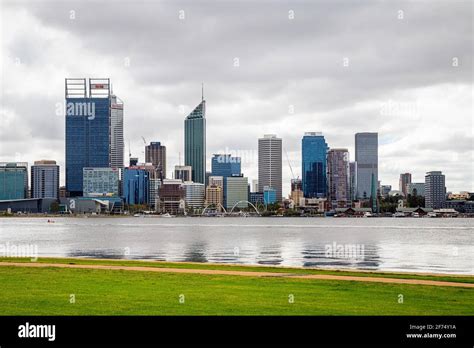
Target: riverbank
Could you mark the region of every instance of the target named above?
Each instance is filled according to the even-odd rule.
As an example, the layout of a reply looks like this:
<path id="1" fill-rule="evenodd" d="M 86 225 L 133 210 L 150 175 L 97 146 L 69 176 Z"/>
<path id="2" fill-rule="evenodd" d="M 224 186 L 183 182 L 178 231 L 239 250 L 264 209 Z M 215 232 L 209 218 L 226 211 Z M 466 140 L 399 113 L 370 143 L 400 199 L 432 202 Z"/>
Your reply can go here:
<path id="1" fill-rule="evenodd" d="M 0 314 L 5 315 L 243 315 L 474 315 L 474 277 L 468 276 L 393 273 L 247 266 L 142 261 L 42 258 L 32 266 L 30 259 L 11 259 L 1 258 L 0 277 L 2 281 L 2 295 L 0 299 Z"/>

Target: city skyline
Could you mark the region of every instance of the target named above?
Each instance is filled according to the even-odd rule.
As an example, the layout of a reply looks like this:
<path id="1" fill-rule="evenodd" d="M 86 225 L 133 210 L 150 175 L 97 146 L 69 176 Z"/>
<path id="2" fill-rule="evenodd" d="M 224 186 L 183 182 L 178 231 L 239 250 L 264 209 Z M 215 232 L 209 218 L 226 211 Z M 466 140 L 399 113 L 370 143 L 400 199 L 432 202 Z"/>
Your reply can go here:
<path id="1" fill-rule="evenodd" d="M 257 4 L 213 5 L 213 16 L 195 4 L 148 4 L 135 8 L 130 4 L 123 4 L 107 11 L 85 11 L 84 3 L 72 2 L 45 9 L 38 5 L 7 2 L 2 8 L 2 22 L 12 30 L 4 33 L 1 45 L 4 76 L 2 90 L 2 144 L 0 155 L 3 161 L 32 163 L 41 159 L 55 159 L 61 169 L 61 186 L 65 183 L 64 143 L 63 80 L 70 76 L 108 76 L 113 83 L 114 91 L 125 103 L 124 130 L 126 154 L 130 140 L 132 155 L 144 161 L 143 137 L 150 141 L 159 141 L 167 147 L 168 176 L 184 153 L 183 119 L 199 101 L 201 81 L 206 85 L 207 150 L 206 154 L 208 171 L 212 154 L 233 150 L 257 153 L 257 139 L 265 134 L 276 134 L 281 138 L 296 176 L 302 177 L 300 143 L 303 132 L 322 131 L 330 148 L 348 148 L 351 162 L 355 156 L 353 136 L 359 132 L 377 132 L 379 136 L 379 181 L 396 189 L 400 173 L 412 172 L 414 182 L 422 182 L 427 171 L 443 171 L 449 192 L 473 191 L 472 106 L 469 48 L 470 23 L 466 4 L 436 4 L 428 9 L 421 4 L 395 3 L 353 7 L 327 3 L 303 4 L 278 3 L 270 8 Z M 242 159 L 242 171 L 250 182 L 258 176 L 257 155 Z M 283 195 L 288 196 L 291 173 L 285 155 L 283 161 Z M 134 46 L 124 49 L 115 40 L 121 36 L 143 38 Z M 113 24 L 123 18 L 134 24 L 125 27 Z M 357 27 L 363 14 L 368 21 L 365 28 Z M 114 32 L 114 37 L 106 36 L 105 26 Z M 195 32 L 197 40 L 186 39 L 190 32 Z M 449 25 L 449 32 L 439 26 L 440 21 Z M 314 26 L 314 18 L 319 18 L 321 26 Z M 393 58 L 390 47 L 398 48 Z M 290 10 L 294 11 L 294 19 L 289 18 Z M 382 36 L 375 28 L 384 28 Z M 415 29 L 421 37 L 411 35 Z M 190 56 L 181 53 L 197 51 Z M 338 32 L 337 41 L 331 38 Z"/>

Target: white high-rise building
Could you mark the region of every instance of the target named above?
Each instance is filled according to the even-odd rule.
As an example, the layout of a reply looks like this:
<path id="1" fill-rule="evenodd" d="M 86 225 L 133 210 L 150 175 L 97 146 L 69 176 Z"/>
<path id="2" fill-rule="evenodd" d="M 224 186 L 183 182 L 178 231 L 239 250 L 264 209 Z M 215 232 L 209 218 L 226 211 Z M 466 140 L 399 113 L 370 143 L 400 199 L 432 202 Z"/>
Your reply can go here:
<path id="1" fill-rule="evenodd" d="M 261 138 L 258 139 L 258 192 L 263 192 L 265 185 L 276 190 L 277 198 L 278 203 L 282 201 L 282 139 L 273 134 L 268 134 Z"/>
<path id="2" fill-rule="evenodd" d="M 124 141 L 123 128 L 124 124 L 123 103 L 117 96 L 111 94 L 110 99 L 111 106 L 110 104 L 110 167 L 115 168 L 124 168 Z"/>
<path id="3" fill-rule="evenodd" d="M 183 186 L 185 189 L 185 197 L 186 205 L 190 208 L 196 209 L 197 208 L 201 208 L 204 206 L 205 196 L 205 185 L 201 183 L 196 183 L 188 181 L 189 182 L 184 182 Z"/>

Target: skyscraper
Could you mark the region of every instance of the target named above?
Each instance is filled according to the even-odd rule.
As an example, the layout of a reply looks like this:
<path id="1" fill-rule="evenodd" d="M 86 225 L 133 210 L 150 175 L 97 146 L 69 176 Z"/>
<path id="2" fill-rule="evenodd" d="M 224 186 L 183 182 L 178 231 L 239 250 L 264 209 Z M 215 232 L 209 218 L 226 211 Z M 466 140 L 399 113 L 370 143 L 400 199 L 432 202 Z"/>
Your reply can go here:
<path id="1" fill-rule="evenodd" d="M 33 166 L 31 168 L 31 192 L 32 198 L 50 198 L 59 199 L 59 167 L 56 163 L 56 161 L 50 160 L 43 160 L 39 161 L 35 161 Z"/>
<path id="2" fill-rule="evenodd" d="M 162 179 L 166 178 L 166 147 L 159 142 L 152 142 L 145 147 L 145 162 L 153 164 L 157 169 L 159 178 Z"/>
<path id="3" fill-rule="evenodd" d="M 109 140 L 110 148 L 110 167 L 114 168 L 123 169 L 124 167 L 124 138 L 123 133 L 124 131 L 123 126 L 124 124 L 123 103 L 116 95 L 110 94 L 110 142 Z"/>
<path id="4" fill-rule="evenodd" d="M 28 182 L 28 176 L 27 163 L 10 163 L 4 162 L 0 164 L 0 200 L 22 199 L 27 198 Z"/>
<path id="5" fill-rule="evenodd" d="M 354 161 L 349 163 L 350 181 L 350 198 L 351 200 L 355 200 L 358 198 L 356 197 L 357 191 L 357 162 Z"/>
<path id="6" fill-rule="evenodd" d="M 272 134 L 268 134 L 258 140 L 258 191 L 263 193 L 265 185 L 276 189 L 277 199 L 278 203 L 282 201 L 282 139 Z"/>
<path id="7" fill-rule="evenodd" d="M 377 187 L 378 179 L 378 133 L 355 133 L 355 160 L 357 163 L 357 188 L 356 197 L 358 198 L 367 199 L 371 197 L 372 187 Z M 371 183 L 373 179 L 376 183 Z"/>
<path id="8" fill-rule="evenodd" d="M 316 132 L 308 132 L 304 134 L 302 141 L 302 177 L 303 193 L 305 198 L 319 198 L 326 197 L 327 193 L 327 176 L 326 171 L 328 146 L 322 133 Z"/>
<path id="9" fill-rule="evenodd" d="M 66 122 L 66 188 L 72 197 L 82 195 L 83 181 L 83 167 L 93 167 L 97 168 L 104 167 L 123 168 L 124 143 L 123 138 L 123 103 L 111 92 L 109 79 L 89 79 L 89 84 L 87 85 L 86 79 L 66 79 L 65 86 L 66 110 L 65 114 Z"/>
<path id="10" fill-rule="evenodd" d="M 406 198 L 407 194 L 407 184 L 409 184 L 412 182 L 412 178 L 411 173 L 402 173 L 401 175 L 400 173 L 399 185 L 399 189 L 403 194 Z"/>
<path id="11" fill-rule="evenodd" d="M 205 107 L 205 101 L 203 97 L 201 103 L 185 118 L 185 165 L 191 166 L 192 170 L 192 181 L 205 184 L 206 164 L 206 130 Z"/>
<path id="12" fill-rule="evenodd" d="M 350 200 L 350 183 L 349 160 L 349 153 L 347 149 L 329 149 L 327 157 L 328 189 L 329 189 L 328 195 L 332 208 L 346 208 Z"/>
<path id="13" fill-rule="evenodd" d="M 426 173 L 425 178 L 425 204 L 426 208 L 440 209 L 444 206 L 446 199 L 445 174 L 444 176 L 441 171 L 432 171 Z"/>

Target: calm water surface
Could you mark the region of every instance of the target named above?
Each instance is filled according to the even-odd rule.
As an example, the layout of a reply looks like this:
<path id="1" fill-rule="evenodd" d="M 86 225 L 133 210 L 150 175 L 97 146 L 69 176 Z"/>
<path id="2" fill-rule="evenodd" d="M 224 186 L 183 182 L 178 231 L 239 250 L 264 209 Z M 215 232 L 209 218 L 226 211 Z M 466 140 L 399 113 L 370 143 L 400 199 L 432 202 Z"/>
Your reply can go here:
<path id="1" fill-rule="evenodd" d="M 379 270 L 474 274 L 474 219 L 383 218 L 172 218 L 55 218 L 55 223 L 47 223 L 48 218 L 0 218 L 0 244 L 37 244 L 39 256 L 112 258 L 225 263 L 257 265 L 278 265 L 282 266 L 348 268 Z M 341 246 L 350 252 L 341 253 Z"/>

